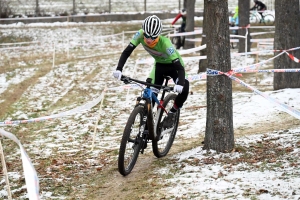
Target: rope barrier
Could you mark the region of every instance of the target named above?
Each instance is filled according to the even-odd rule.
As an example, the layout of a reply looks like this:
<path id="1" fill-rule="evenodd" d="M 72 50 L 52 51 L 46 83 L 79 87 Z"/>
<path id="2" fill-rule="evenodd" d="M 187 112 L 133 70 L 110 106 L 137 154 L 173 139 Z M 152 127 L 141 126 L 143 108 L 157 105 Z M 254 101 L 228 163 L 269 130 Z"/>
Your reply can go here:
<path id="1" fill-rule="evenodd" d="M 284 69 L 262 70 L 253 69 L 285 53 L 294 61 L 299 63 L 299 59 L 288 53 L 287 51 L 291 51 L 299 49 L 300 47 L 296 47 L 288 50 L 271 50 L 266 52 L 273 52 L 279 51 L 280 53 L 272 58 L 257 64 L 251 65 L 246 67 L 238 68 L 232 70 L 226 73 L 211 69 L 207 69 L 207 71 L 200 74 L 190 75 L 186 77 L 189 81 L 193 81 L 205 79 L 209 76 L 216 75 L 224 74 L 225 75 L 263 97 L 279 106 L 286 112 L 299 119 L 300 119 L 300 112 L 297 110 L 282 103 L 277 100 L 272 98 L 247 84 L 242 81 L 234 76 L 232 75 L 239 75 L 238 72 L 242 73 L 243 72 L 249 73 L 252 72 L 300 72 L 300 69 Z M 38 122 L 46 121 L 64 117 L 85 111 L 89 110 L 101 102 L 100 109 L 104 98 L 104 93 L 108 90 L 119 90 L 133 88 L 141 88 L 136 84 L 130 84 L 126 85 L 104 89 L 99 97 L 83 105 L 67 111 L 47 116 L 36 118 L 21 120 L 6 121 L 0 122 L 0 126 L 15 125 Z M 36 172 L 30 159 L 22 145 L 15 135 L 4 130 L 0 128 L 0 135 L 4 136 L 12 140 L 18 144 L 20 148 L 23 167 L 27 189 L 28 195 L 30 200 L 34 199 L 35 200 L 39 200 L 39 181 Z M 192 53 L 206 48 L 206 45 L 203 45 L 192 49 L 182 50 L 180 52 L 182 55 Z M 202 33 L 202 30 L 195 30 L 194 32 L 190 33 L 185 32 L 180 34 L 169 34 L 169 36 L 180 36 L 198 34 Z M 137 61 L 137 64 L 148 64 L 152 61 L 149 59 L 141 59 Z M 198 57 L 189 57 L 184 59 L 188 60 L 199 59 L 206 59 L 206 56 Z M 233 56 L 248 55 L 254 52 L 245 52 L 247 53 L 234 54 L 230 55 Z M 267 51 L 257 51 L 256 54 L 261 52 L 265 52 Z M 249 26 L 245 27 L 240 28 L 249 28 Z M 100 118 L 99 116 L 97 122 L 98 122 Z"/>

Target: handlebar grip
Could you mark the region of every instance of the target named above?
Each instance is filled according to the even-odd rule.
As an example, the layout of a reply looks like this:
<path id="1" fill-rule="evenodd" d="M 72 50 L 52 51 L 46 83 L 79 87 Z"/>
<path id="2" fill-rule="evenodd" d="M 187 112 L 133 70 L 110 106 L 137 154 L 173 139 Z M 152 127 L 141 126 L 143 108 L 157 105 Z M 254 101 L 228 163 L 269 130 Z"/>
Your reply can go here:
<path id="1" fill-rule="evenodd" d="M 121 76 L 120 80 L 124 82 L 126 84 L 130 83 L 129 77 L 122 75 Z"/>

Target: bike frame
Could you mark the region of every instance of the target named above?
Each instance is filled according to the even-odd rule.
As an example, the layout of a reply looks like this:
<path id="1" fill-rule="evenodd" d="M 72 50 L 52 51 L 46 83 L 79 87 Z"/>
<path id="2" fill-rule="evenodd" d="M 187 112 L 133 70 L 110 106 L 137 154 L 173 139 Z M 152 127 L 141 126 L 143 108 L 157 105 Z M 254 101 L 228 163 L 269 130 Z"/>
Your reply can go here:
<path id="1" fill-rule="evenodd" d="M 154 84 L 151 83 L 152 79 L 148 78 L 146 82 L 134 79 L 128 77 L 122 76 L 121 80 L 128 83 L 133 82 L 139 83 L 147 86 L 143 89 L 143 93 L 142 96 L 137 98 L 137 101 L 135 106 L 143 106 L 144 108 L 144 114 L 140 131 L 140 134 L 145 132 L 146 122 L 147 124 L 148 130 L 149 132 L 147 136 L 142 136 L 145 140 L 148 138 L 152 140 L 156 139 L 157 137 L 157 133 L 154 127 L 156 127 L 155 124 L 153 114 L 153 102 L 157 103 L 158 104 L 157 109 L 161 109 L 165 112 L 166 112 L 165 108 L 162 105 L 166 92 L 173 90 L 173 87 L 168 87 L 168 81 L 172 78 L 168 77 L 165 77 L 165 83 L 163 86 Z M 163 91 L 159 101 L 156 96 L 150 88 L 151 86 L 154 87 L 158 87 L 163 90 Z M 145 103 L 141 103 L 141 100 L 145 101 L 143 102 Z"/>

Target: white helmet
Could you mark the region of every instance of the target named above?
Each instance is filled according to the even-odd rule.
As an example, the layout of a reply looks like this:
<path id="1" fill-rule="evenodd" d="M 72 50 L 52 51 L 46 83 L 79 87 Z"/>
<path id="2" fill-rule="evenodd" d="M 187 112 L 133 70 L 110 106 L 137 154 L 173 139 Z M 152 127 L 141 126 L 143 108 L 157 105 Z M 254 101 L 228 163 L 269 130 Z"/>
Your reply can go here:
<path id="1" fill-rule="evenodd" d="M 151 37 L 155 38 L 159 36 L 162 31 L 162 25 L 161 20 L 155 15 L 151 15 L 153 16 L 148 16 L 144 21 L 142 25 L 142 28 L 145 34 Z"/>

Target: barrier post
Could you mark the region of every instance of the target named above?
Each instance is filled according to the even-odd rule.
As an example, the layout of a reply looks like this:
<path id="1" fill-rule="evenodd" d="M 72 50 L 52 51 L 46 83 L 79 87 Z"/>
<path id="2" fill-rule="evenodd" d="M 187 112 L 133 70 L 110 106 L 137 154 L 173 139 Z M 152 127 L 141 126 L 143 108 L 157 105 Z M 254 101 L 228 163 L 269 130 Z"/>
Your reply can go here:
<path id="1" fill-rule="evenodd" d="M 248 32 L 248 28 L 246 27 L 245 41 L 245 63 L 247 66 L 247 56 L 248 58 L 247 53 L 247 38 Z"/>
<path id="2" fill-rule="evenodd" d="M 53 63 L 52 67 L 54 68 L 55 64 L 55 42 L 53 42 Z"/>
<path id="3" fill-rule="evenodd" d="M 124 105 L 129 105 L 129 98 L 130 86 L 127 91 L 126 100 L 126 104 Z M 137 65 L 137 61 L 134 66 L 133 72 L 132 73 L 132 77 L 134 77 L 138 63 Z"/>
<path id="4" fill-rule="evenodd" d="M 125 38 L 125 33 L 123 29 L 122 34 L 123 32 L 122 37 L 122 50 L 124 50 L 124 46 L 125 40 L 124 42 Z"/>
<path id="5" fill-rule="evenodd" d="M 68 21 L 67 25 L 68 29 L 67 27 L 68 31 L 67 40 L 67 57 L 69 60 L 69 49 L 70 47 L 69 48 L 70 43 L 69 39 L 70 40 L 69 38 L 70 36 L 69 32 L 70 34 L 69 21 L 69 15 L 68 17 Z"/>
<path id="6" fill-rule="evenodd" d="M 8 196 L 7 194 L 9 200 L 12 200 L 12 196 L 11 194 L 9 181 L 8 176 L 6 165 L 5 158 L 4 159 L 4 154 L 2 146 L 2 143 L 0 139 L 0 149 L 1 157 L 2 167 L 5 178 L 5 179 L 7 186 L 7 192 Z"/>
<path id="7" fill-rule="evenodd" d="M 257 87 L 257 83 L 258 77 L 257 79 L 258 73 L 257 71 L 256 74 L 256 80 L 255 84 Z M 258 52 L 256 55 L 256 63 L 258 63 Z M 257 45 L 257 49 L 259 52 L 259 46 L 260 42 L 258 42 Z M 256 66 L 256 70 L 260 69 L 258 68 L 260 67 Z"/>
<path id="8" fill-rule="evenodd" d="M 101 97 L 102 95 L 101 102 L 99 107 L 99 111 L 98 116 L 95 122 L 94 131 L 92 146 L 92 150 L 91 148 L 92 152 L 94 149 L 95 140 L 97 129 L 98 122 L 100 121 L 101 117 L 101 112 L 104 99 L 106 90 L 107 89 L 106 86 L 105 87 L 104 92 L 103 90 Z"/>

